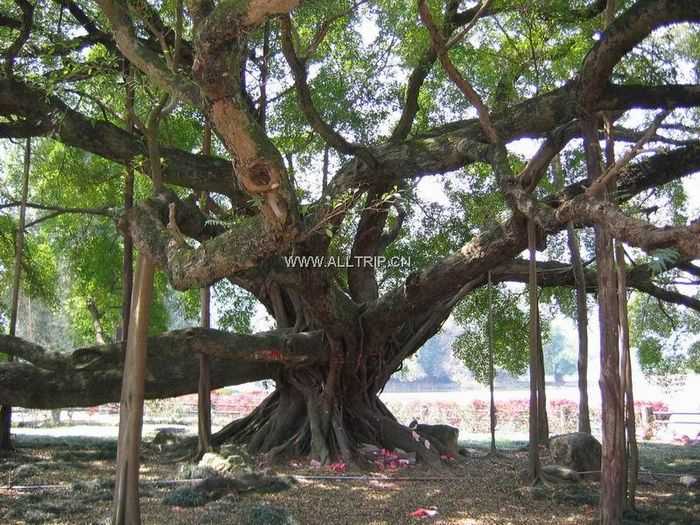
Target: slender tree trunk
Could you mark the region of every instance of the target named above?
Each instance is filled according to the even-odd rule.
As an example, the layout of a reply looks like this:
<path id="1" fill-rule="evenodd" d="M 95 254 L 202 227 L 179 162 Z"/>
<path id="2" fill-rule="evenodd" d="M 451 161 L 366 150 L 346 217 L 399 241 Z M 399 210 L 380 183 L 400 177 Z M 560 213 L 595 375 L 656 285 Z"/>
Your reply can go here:
<path id="1" fill-rule="evenodd" d="M 579 432 L 591 433 L 589 409 L 587 377 L 588 371 L 588 317 L 585 275 L 581 258 L 578 237 L 571 222 L 567 226 L 567 237 L 576 286 L 577 329 L 578 335 L 578 378 L 579 400 L 578 427 Z"/>
<path id="2" fill-rule="evenodd" d="M 627 504 L 630 509 L 635 509 L 636 490 L 639 468 L 639 456 L 636 438 L 636 425 L 633 390 L 631 354 L 630 348 L 626 282 L 626 270 L 624 256 L 624 249 L 622 243 L 618 241 L 616 245 L 619 313 L 620 324 L 621 368 L 622 391 L 625 399 L 626 459 L 626 472 L 625 481 Z"/>
<path id="3" fill-rule="evenodd" d="M 329 169 L 329 164 L 330 160 L 329 158 L 330 152 L 330 148 L 327 144 L 324 149 L 322 168 L 322 195 L 326 195 L 328 183 Z"/>
<path id="4" fill-rule="evenodd" d="M 603 450 L 601 480 L 601 525 L 616 525 L 622 523 L 625 492 L 625 440 L 624 417 L 624 393 L 621 382 L 619 352 L 620 305 L 615 260 L 615 242 L 607 227 L 596 227 L 596 258 L 598 266 L 599 292 L 599 316 L 601 339 L 601 384 L 603 423 Z M 588 144 L 586 154 L 589 178 L 592 181 L 601 177 L 600 166 L 600 153 L 592 145 L 598 146 L 597 128 L 592 118 L 584 131 L 584 145 Z M 615 162 L 615 143 L 613 135 L 613 118 L 605 113 L 603 118 L 606 132 L 605 151 L 606 167 L 611 168 Z M 604 29 L 607 29 L 614 20 L 617 5 L 616 0 L 607 0 L 604 19 Z M 613 181 L 603 198 L 609 198 L 607 193 L 614 190 L 616 185 Z"/>
<path id="5" fill-rule="evenodd" d="M 622 482 L 624 474 L 624 437 L 622 405 L 619 368 L 617 290 L 613 246 L 613 240 L 607 227 L 597 225 L 595 229 L 596 243 L 596 257 L 598 269 L 598 291 L 601 361 L 601 371 L 600 382 L 602 405 L 602 435 L 601 498 L 600 508 L 602 525 L 620 525 L 622 518 L 624 495 Z M 588 175 L 591 182 L 601 177 L 601 159 L 596 118 L 592 115 L 582 123 Z"/>
<path id="6" fill-rule="evenodd" d="M 206 452 L 211 449 L 211 392 L 210 367 L 209 356 L 205 354 L 200 354 L 199 359 L 199 367 L 198 408 L 198 455 L 202 455 Z M 210 315 L 210 308 L 211 296 L 210 287 L 205 287 L 201 289 L 201 326 L 204 328 L 209 328 L 211 324 Z M 204 130 L 202 154 L 211 155 L 211 129 L 209 121 L 206 121 Z M 201 197 L 202 203 L 202 209 L 206 214 L 206 209 L 208 196 L 206 192 L 203 192 Z"/>
<path id="7" fill-rule="evenodd" d="M 20 213 L 16 234 L 15 251 L 12 291 L 10 307 L 9 335 L 14 336 L 16 332 L 18 313 L 19 299 L 24 241 L 24 233 L 26 218 L 26 205 L 28 196 L 29 178 L 31 159 L 31 139 L 27 138 L 25 144 Z M 5 451 L 13 450 L 11 437 L 12 415 L 12 407 L 4 404 L 0 409 L 0 450 Z M 14 357 L 11 351 L 8 355 L 8 361 L 12 361 Z"/>
<path id="8" fill-rule="evenodd" d="M 606 228 L 596 227 L 596 248 L 598 265 L 599 293 L 599 320 L 601 336 L 601 376 L 600 380 L 602 403 L 603 435 L 603 450 L 601 484 L 601 521 L 603 525 L 618 525 L 622 519 L 622 505 L 624 497 L 622 483 L 624 475 L 624 435 L 622 405 L 622 393 L 620 387 L 616 284 L 614 264 L 612 256 L 612 239 Z"/>
<path id="9" fill-rule="evenodd" d="M 120 419 L 117 461 L 112 520 L 112 525 L 141 524 L 138 487 L 139 477 L 141 433 L 142 429 L 143 413 L 144 386 L 146 363 L 146 342 L 153 294 L 154 266 L 147 256 L 140 254 L 137 261 L 134 294 L 132 298 L 132 310 L 127 347 L 120 408 Z"/>
<path id="10" fill-rule="evenodd" d="M 528 470 L 530 478 L 533 483 L 539 482 L 541 478 L 541 468 L 539 456 L 539 412 L 540 404 L 538 399 L 539 391 L 537 387 L 539 362 L 538 353 L 538 300 L 536 266 L 536 227 L 534 221 L 528 219 L 528 241 L 530 262 L 529 267 L 529 290 L 530 318 L 529 322 L 530 380 L 529 427 Z"/>
<path id="11" fill-rule="evenodd" d="M 92 318 L 94 331 L 95 331 L 95 340 L 97 344 L 104 344 L 111 341 L 103 328 L 101 320 L 102 315 L 98 308 L 94 298 L 90 298 L 87 302 L 87 308 Z"/>
<path id="12" fill-rule="evenodd" d="M 491 273 L 489 270 L 488 275 L 489 312 L 488 310 L 488 341 L 489 363 L 489 379 L 490 401 L 490 422 L 491 444 L 491 452 L 496 453 L 496 441 L 495 437 L 496 427 L 496 412 L 494 392 L 494 381 L 495 377 L 494 364 L 493 331 L 493 295 Z"/>
<path id="13" fill-rule="evenodd" d="M 121 340 L 127 341 L 128 337 L 129 324 L 133 283 L 133 241 L 130 232 L 125 227 L 123 234 L 122 302 L 122 315 Z M 126 128 L 129 133 L 134 133 L 134 75 L 128 61 L 125 60 L 124 72 L 126 95 L 125 101 L 126 111 Z M 134 173 L 133 164 L 129 162 L 126 168 L 123 196 L 124 208 L 126 212 L 133 207 L 134 199 Z"/>
<path id="14" fill-rule="evenodd" d="M 141 436 L 143 417 L 148 328 L 150 323 L 150 311 L 152 302 L 155 267 L 152 261 L 144 254 L 140 253 L 137 262 L 137 269 L 134 281 L 135 285 L 132 293 L 129 332 L 127 339 L 120 407 L 120 419 L 116 473 L 112 514 L 112 525 L 140 524 L 139 475 Z M 149 115 L 145 131 L 153 190 L 154 195 L 158 195 L 163 189 L 163 182 L 159 139 L 158 134 L 160 122 L 169 100 L 169 95 L 163 94 Z M 177 20 L 176 39 L 173 62 L 176 66 L 182 26 L 182 0 L 177 0 Z"/>
<path id="15" fill-rule="evenodd" d="M 538 299 L 537 308 L 537 353 L 538 363 L 537 372 L 538 410 L 537 414 L 538 418 L 538 434 L 539 444 L 547 446 L 549 439 L 549 431 L 547 410 L 546 391 L 545 373 L 542 338 L 542 327 Z"/>

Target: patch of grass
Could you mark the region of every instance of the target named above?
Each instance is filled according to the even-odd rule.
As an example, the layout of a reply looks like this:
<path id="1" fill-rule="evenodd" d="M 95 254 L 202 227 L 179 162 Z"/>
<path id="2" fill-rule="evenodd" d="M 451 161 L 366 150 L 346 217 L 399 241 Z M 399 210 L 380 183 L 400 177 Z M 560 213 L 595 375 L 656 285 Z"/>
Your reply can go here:
<path id="1" fill-rule="evenodd" d="M 108 447 L 101 447 L 101 448 L 90 450 L 59 450 L 54 453 L 53 456 L 55 460 L 72 461 L 93 461 L 116 460 L 116 448 Z"/>
<path id="2" fill-rule="evenodd" d="M 162 501 L 165 505 L 181 507 L 198 507 L 206 505 L 208 503 L 209 499 L 206 493 L 191 487 L 182 487 L 171 492 L 164 497 Z"/>
<path id="3" fill-rule="evenodd" d="M 242 512 L 244 522 L 250 525 L 298 525 L 298 523 L 290 514 L 286 509 L 265 504 L 245 507 Z"/>
<path id="4" fill-rule="evenodd" d="M 639 446 L 640 456 L 640 462 L 643 467 L 653 472 L 683 475 L 683 474 L 700 475 L 700 447 L 693 447 L 669 444 L 651 443 L 646 443 L 642 442 Z"/>
<path id="5" fill-rule="evenodd" d="M 460 439 L 459 443 L 459 447 L 483 449 L 487 452 L 490 448 L 490 437 L 488 436 L 482 437 L 478 435 L 471 436 L 467 439 Z M 528 445 L 527 441 L 504 438 L 498 438 L 498 434 L 496 437 L 496 448 L 504 450 L 517 450 Z"/>

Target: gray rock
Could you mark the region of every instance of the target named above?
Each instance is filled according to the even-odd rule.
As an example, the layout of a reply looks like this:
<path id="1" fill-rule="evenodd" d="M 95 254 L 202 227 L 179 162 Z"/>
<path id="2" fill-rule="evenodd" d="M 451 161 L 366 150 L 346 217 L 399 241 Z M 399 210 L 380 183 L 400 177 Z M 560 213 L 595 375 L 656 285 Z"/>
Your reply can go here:
<path id="1" fill-rule="evenodd" d="M 580 432 L 575 432 L 552 437 L 549 442 L 549 446 L 550 454 L 554 463 L 567 467 L 577 472 L 586 472 L 589 474 L 584 474 L 584 478 L 591 479 L 599 479 L 600 475 L 602 449 L 600 444 L 594 437 L 589 434 Z"/>
<path id="2" fill-rule="evenodd" d="M 180 465 L 178 469 L 177 479 L 202 479 L 210 477 L 217 473 L 208 466 L 201 466 L 198 464 L 185 463 Z"/>
<path id="3" fill-rule="evenodd" d="M 414 420 L 409 427 L 414 430 L 420 435 L 434 443 L 440 449 L 441 453 L 445 453 L 457 457 L 459 453 L 458 441 L 459 433 L 459 429 L 448 425 L 436 425 L 420 424 Z"/>
<path id="4" fill-rule="evenodd" d="M 211 452 L 206 452 L 198 464 L 199 467 L 209 469 L 212 471 L 223 474 L 229 472 L 231 469 L 231 465 L 227 459 L 219 454 Z"/>
<path id="5" fill-rule="evenodd" d="M 682 485 L 689 489 L 694 487 L 697 486 L 698 482 L 697 478 L 694 477 L 689 475 L 682 475 L 684 476 L 680 476 L 679 481 Z"/>
<path id="6" fill-rule="evenodd" d="M 175 447 L 184 441 L 187 437 L 185 429 L 174 427 L 165 427 L 159 429 L 151 443 L 161 449 Z"/>

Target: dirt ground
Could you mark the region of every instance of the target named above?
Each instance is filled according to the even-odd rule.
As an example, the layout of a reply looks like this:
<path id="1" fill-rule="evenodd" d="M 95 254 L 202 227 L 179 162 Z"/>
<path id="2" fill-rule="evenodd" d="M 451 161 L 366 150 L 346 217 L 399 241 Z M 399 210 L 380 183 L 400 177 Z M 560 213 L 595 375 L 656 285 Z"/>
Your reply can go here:
<path id="1" fill-rule="evenodd" d="M 526 465 L 526 453 L 514 449 L 504 450 L 503 456 L 485 459 L 483 450 L 473 449 L 472 456 L 451 467 L 448 480 L 424 480 L 435 475 L 418 466 L 406 467 L 396 471 L 370 474 L 362 480 L 300 480 L 291 488 L 277 493 L 226 495 L 203 506 L 189 508 L 167 505 L 162 499 L 177 489 L 190 485 L 187 481 L 163 485 L 162 480 L 183 479 L 185 462 L 174 462 L 152 445 L 144 445 L 142 471 L 142 518 L 144 524 L 300 524 L 304 525 L 365 524 L 377 525 L 421 523 L 474 525 L 489 524 L 579 524 L 596 523 L 598 485 L 593 482 L 565 482 L 532 489 L 521 478 Z M 108 524 L 111 501 L 111 479 L 114 467 L 115 444 L 112 440 L 64 439 L 43 439 L 19 440 L 17 453 L 0 459 L 0 523 Z M 678 474 L 700 474 L 700 448 L 668 445 L 642 445 L 642 465 L 658 475 L 639 487 L 639 512 L 627 514 L 625 523 L 672 524 L 700 524 L 700 491 L 678 484 Z M 292 475 L 332 476 L 365 475 L 362 471 L 336 474 L 327 468 L 312 468 L 306 463 L 279 467 L 277 472 Z M 420 519 L 409 516 L 419 507 L 437 509 L 436 517 Z M 286 518 L 279 518 L 281 511 L 286 511 Z"/>

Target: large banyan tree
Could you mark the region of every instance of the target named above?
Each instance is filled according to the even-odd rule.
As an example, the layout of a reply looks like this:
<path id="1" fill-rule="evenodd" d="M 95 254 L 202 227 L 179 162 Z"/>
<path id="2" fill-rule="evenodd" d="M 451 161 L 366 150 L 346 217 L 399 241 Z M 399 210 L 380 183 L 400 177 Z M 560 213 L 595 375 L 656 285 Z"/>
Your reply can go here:
<path id="1" fill-rule="evenodd" d="M 215 443 L 233 439 L 272 459 L 309 453 L 320 459 L 351 455 L 359 442 L 413 451 L 427 464 L 440 464 L 440 444 L 424 441 L 393 417 L 378 395 L 391 376 L 437 332 L 458 303 L 488 282 L 527 282 L 527 223 L 535 221 L 538 249 L 545 250 L 570 224 L 583 232 L 597 226 L 624 243 L 640 258 L 662 249 L 673 254 L 661 270 L 643 262 L 628 268 L 628 287 L 697 310 L 699 301 L 658 280 L 669 270 L 699 274 L 700 222 L 645 207 L 644 198 L 663 204 L 700 165 L 695 107 L 700 105 L 696 66 L 700 42 L 700 3 L 695 0 L 618 1 L 612 22 L 603 30 L 604 1 L 399 1 L 199 0 L 152 2 L 141 0 L 1 0 L 0 33 L 4 56 L 0 90 L 0 138 L 44 137 L 135 170 L 145 178 L 157 162 L 165 187 L 116 213 L 123 234 L 164 273 L 175 290 L 197 289 L 225 280 L 253 295 L 276 321 L 274 330 L 247 335 L 196 327 L 149 337 L 145 397 L 159 398 L 197 392 L 200 353 L 210 356 L 212 388 L 265 379 L 273 379 L 277 388 L 256 410 L 213 435 Z M 0 403 L 35 408 L 94 405 L 119 400 L 124 343 L 115 342 L 56 354 L 23 339 L 1 336 L 0 349 L 18 359 L 0 366 Z M 619 163 L 603 172 L 604 182 L 588 183 L 581 139 L 599 140 L 611 133 L 619 145 Z M 446 182 L 456 196 L 444 220 L 427 220 L 435 209 L 419 209 L 426 190 L 417 183 L 427 175 Z M 566 258 L 539 262 L 538 282 L 541 287 L 575 287 L 575 275 Z M 213 154 L 201 154 L 198 139 L 209 124 L 214 138 Z M 146 120 L 156 106 L 164 123 L 155 139 Z M 410 267 L 371 265 L 379 256 L 405 261 L 413 254 Z M 168 133 L 167 121 L 186 122 L 188 139 Z M 586 264 L 587 292 L 596 293 L 596 265 Z M 136 110 L 127 126 L 127 94 Z M 60 213 L 70 204 L 42 203 Z M 617 191 L 603 191 L 615 179 Z M 64 173 L 66 188 L 74 174 Z"/>

